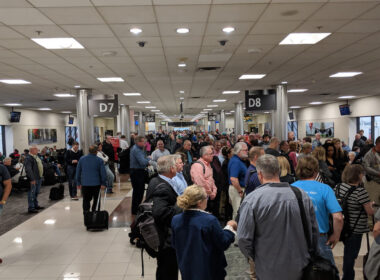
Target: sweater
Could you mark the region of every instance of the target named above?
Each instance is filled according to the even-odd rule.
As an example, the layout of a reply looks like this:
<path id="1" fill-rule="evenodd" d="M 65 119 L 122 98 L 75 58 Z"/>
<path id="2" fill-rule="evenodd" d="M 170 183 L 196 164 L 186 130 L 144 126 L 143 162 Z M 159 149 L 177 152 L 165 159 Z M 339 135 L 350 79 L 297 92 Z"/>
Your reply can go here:
<path id="1" fill-rule="evenodd" d="M 95 154 L 88 154 L 80 159 L 76 171 L 76 180 L 78 186 L 106 186 L 106 182 L 107 178 L 103 160 Z"/>

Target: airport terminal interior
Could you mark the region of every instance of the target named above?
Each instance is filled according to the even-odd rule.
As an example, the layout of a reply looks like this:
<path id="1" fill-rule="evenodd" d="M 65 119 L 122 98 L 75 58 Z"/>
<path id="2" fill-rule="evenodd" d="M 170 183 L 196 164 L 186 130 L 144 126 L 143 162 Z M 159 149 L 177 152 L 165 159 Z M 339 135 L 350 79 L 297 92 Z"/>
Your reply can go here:
<path id="1" fill-rule="evenodd" d="M 266 147 L 277 139 L 277 154 L 286 141 L 295 145 L 299 163 L 309 144 L 311 156 L 315 141 L 328 150 L 327 142 L 339 140 L 340 149 L 348 160 L 343 164 L 362 164 L 366 169 L 363 151 L 374 153 L 375 169 L 380 173 L 380 0 L 0 0 L 0 164 L 16 171 L 7 178 L 2 172 L 0 193 L 6 194 L 5 179 L 11 178 L 12 188 L 10 196 L 0 202 L 0 279 L 128 280 L 143 279 L 173 280 L 156 276 L 157 259 L 143 252 L 143 278 L 141 249 L 131 242 L 130 235 L 136 212 L 132 215 L 137 185 L 132 173 L 139 169 L 132 162 L 133 151 L 143 136 L 148 177 L 157 171 L 157 160 L 152 164 L 152 154 L 161 139 L 170 155 L 182 148 L 189 168 L 206 153 L 202 147 L 213 145 L 214 159 L 228 160 L 219 146 L 231 148 L 237 156 L 236 144 L 242 141 L 249 148 L 256 146 Z M 82 208 L 84 188 L 78 188 L 73 174 L 78 171 L 77 165 L 97 143 L 103 143 L 103 150 L 108 160 L 106 189 L 101 189 L 100 208 L 109 212 L 108 229 L 86 230 Z M 225 277 L 214 279 L 245 279 L 278 280 L 264 275 L 258 263 L 257 279 L 237 239 L 242 225 L 238 225 L 237 236 L 224 252 L 226 258 Z M 363 258 L 367 253 L 367 238 L 373 247 L 378 239 L 372 231 L 378 224 L 369 217 L 369 235 L 363 234 L 354 266 L 354 278 L 343 275 L 345 245 L 339 241 L 332 251 L 336 266 L 342 279 L 363 279 Z M 229 189 L 235 187 L 228 164 L 227 191 L 217 188 L 219 204 L 210 210 L 224 229 L 228 220 Z M 43 172 L 40 189 L 33 187 L 25 159 L 33 157 L 33 150 L 37 153 Z M 56 200 L 51 198 L 51 189 L 62 186 L 65 195 Z M 84 156 L 68 163 L 68 155 L 77 154 L 76 146 Z M 180 267 L 177 279 L 206 279 L 183 274 Z M 372 217 L 380 204 L 369 190 L 369 197 L 374 203 Z M 377 195 L 380 189 L 380 175 L 370 175 L 377 184 Z M 186 155 L 185 142 L 190 141 L 192 157 Z M 231 226 L 222 232 L 237 232 L 235 227 Z M 364 186 L 372 181 L 364 176 Z M 32 206 L 33 194 L 39 202 Z M 335 182 L 341 183 L 341 172 Z M 350 152 L 355 159 L 349 160 Z"/>

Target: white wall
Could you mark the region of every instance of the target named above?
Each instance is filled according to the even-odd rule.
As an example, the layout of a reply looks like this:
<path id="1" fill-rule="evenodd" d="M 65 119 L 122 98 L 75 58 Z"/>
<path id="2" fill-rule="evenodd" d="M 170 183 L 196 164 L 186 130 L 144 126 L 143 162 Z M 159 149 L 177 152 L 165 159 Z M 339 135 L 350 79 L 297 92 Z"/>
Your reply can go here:
<path id="1" fill-rule="evenodd" d="M 306 136 L 306 124 L 310 122 L 334 122 L 334 137 L 339 138 L 349 144 L 351 148 L 356 132 L 356 117 L 367 116 L 380 115 L 380 96 L 375 96 L 371 97 L 363 98 L 349 101 L 351 113 L 349 116 L 340 116 L 339 105 L 344 104 L 344 101 L 318 106 L 316 106 L 300 109 L 296 111 L 296 116 L 298 123 L 298 128 L 299 138 L 301 139 Z"/>
<path id="2" fill-rule="evenodd" d="M 6 107 L 0 107 L 0 125 L 6 125 L 6 153 L 10 154 L 16 147 L 20 152 L 29 147 L 28 140 L 28 129 L 44 128 L 57 129 L 57 143 L 40 145 L 37 147 L 42 148 L 40 147 L 55 145 L 59 148 L 65 147 L 65 125 L 67 125 L 67 116 L 62 114 L 58 114 L 47 112 L 28 110 L 20 109 L 16 108 L 15 111 L 21 112 L 20 123 L 10 123 L 9 118 L 11 109 Z"/>

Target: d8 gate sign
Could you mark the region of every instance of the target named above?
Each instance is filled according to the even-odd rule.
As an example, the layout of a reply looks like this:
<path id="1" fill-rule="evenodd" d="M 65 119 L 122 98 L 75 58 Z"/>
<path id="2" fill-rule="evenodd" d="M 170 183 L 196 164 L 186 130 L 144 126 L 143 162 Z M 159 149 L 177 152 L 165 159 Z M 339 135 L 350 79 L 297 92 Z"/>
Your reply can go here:
<path id="1" fill-rule="evenodd" d="M 245 111 L 256 111 L 271 110 L 275 110 L 276 108 L 276 91 L 272 89 L 268 89 L 270 90 L 246 90 L 245 93 L 245 107 L 246 107 Z"/>

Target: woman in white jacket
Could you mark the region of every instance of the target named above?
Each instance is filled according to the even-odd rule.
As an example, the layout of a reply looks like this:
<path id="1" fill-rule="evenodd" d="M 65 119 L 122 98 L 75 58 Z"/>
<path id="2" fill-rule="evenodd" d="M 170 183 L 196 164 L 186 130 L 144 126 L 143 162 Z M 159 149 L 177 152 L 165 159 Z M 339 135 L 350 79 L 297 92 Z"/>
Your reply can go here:
<path id="1" fill-rule="evenodd" d="M 113 193 L 112 189 L 113 187 L 114 176 L 109 166 L 108 161 L 109 158 L 108 157 L 103 151 L 102 153 L 102 145 L 100 142 L 98 145 L 98 149 L 97 156 L 102 159 L 105 165 L 105 168 L 107 176 L 107 193 Z"/>

